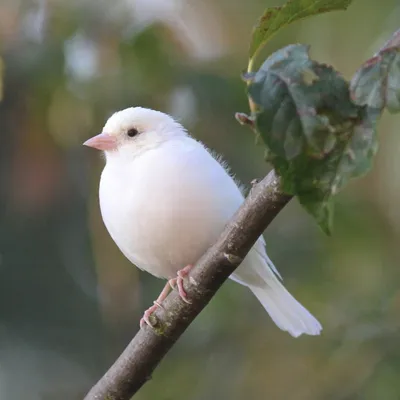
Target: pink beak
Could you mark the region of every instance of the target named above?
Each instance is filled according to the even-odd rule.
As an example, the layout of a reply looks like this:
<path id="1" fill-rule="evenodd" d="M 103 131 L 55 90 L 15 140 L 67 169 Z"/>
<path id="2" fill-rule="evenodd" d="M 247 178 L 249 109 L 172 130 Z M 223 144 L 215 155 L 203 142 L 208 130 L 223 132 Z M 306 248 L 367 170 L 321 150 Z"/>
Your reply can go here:
<path id="1" fill-rule="evenodd" d="M 83 143 L 83 145 L 94 148 L 100 150 L 106 151 L 113 150 L 117 147 L 117 143 L 116 139 L 112 136 L 106 133 L 101 133 L 89 139 Z"/>

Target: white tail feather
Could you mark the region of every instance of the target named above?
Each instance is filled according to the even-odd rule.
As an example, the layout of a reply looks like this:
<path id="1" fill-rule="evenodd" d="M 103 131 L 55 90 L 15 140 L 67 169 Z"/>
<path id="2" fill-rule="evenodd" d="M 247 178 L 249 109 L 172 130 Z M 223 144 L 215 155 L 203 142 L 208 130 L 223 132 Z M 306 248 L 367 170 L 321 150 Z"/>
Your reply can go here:
<path id="1" fill-rule="evenodd" d="M 285 288 L 274 276 L 275 279 L 271 279 L 264 287 L 249 286 L 249 287 L 269 314 L 278 327 L 296 337 L 300 336 L 301 334 L 316 335 L 320 334 L 322 327 L 315 317 L 300 304 Z"/>

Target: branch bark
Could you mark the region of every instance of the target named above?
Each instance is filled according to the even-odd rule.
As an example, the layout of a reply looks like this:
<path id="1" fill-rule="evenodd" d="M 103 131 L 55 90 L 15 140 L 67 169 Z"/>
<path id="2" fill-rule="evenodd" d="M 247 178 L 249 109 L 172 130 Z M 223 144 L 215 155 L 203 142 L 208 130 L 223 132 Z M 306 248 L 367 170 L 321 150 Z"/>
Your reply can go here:
<path id="1" fill-rule="evenodd" d="M 280 188 L 280 181 L 273 170 L 260 182 L 254 186 L 243 204 L 223 232 L 218 240 L 204 255 L 197 263 L 184 283 L 185 288 L 192 303 L 188 304 L 182 301 L 174 290 L 167 298 L 163 304 L 164 308 L 159 308 L 151 317 L 154 328 L 146 326 L 140 330 L 117 360 L 86 396 L 84 400 L 129 400 L 151 377 L 153 371 L 178 339 L 196 317 L 208 303 L 220 287 L 241 262 L 258 238 L 283 207 L 289 202 L 292 196 L 283 193 Z"/>

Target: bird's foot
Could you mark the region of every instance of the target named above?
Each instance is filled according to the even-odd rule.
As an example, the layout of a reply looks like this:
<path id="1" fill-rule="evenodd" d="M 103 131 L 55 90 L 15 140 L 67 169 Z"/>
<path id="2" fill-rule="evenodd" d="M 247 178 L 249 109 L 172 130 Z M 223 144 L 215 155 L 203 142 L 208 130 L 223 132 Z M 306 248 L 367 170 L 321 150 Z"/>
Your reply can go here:
<path id="1" fill-rule="evenodd" d="M 168 282 L 171 287 L 174 288 L 176 284 L 180 296 L 183 301 L 189 304 L 191 304 L 191 302 L 188 298 L 187 294 L 183 286 L 183 280 L 189 273 L 193 267 L 194 266 L 190 264 L 185 267 L 177 272 L 177 277 L 169 280 Z"/>
<path id="2" fill-rule="evenodd" d="M 162 304 L 161 304 L 165 299 L 169 293 L 171 289 L 171 284 L 170 286 L 169 280 L 158 297 L 153 303 L 153 305 L 144 312 L 143 316 L 140 321 L 140 327 L 143 328 L 145 324 L 149 325 L 149 326 L 153 327 L 153 325 L 150 321 L 149 318 L 154 311 L 159 307 L 163 308 Z"/>
<path id="3" fill-rule="evenodd" d="M 140 321 L 140 327 L 143 328 L 146 324 L 152 327 L 155 326 L 150 322 L 150 317 L 159 307 L 163 308 L 162 303 L 168 295 L 171 289 L 174 289 L 176 285 L 180 296 L 183 301 L 189 304 L 191 303 L 183 286 L 183 279 L 188 275 L 190 271 L 193 267 L 193 265 L 188 265 L 177 272 L 177 277 L 170 279 L 166 284 L 159 296 L 154 302 L 154 304 L 145 311 Z"/>
<path id="4" fill-rule="evenodd" d="M 157 302 L 155 301 L 153 305 L 146 310 L 143 315 L 143 316 L 140 321 L 140 328 L 144 329 L 143 328 L 146 324 L 150 326 L 150 327 L 154 327 L 149 318 L 156 309 L 160 306 L 162 306 Z"/>

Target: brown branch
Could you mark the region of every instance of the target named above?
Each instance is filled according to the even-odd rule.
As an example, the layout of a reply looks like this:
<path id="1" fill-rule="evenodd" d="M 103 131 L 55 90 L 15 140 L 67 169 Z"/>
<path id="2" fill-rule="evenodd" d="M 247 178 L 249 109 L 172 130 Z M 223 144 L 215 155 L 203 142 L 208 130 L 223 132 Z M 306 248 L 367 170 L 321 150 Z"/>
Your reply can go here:
<path id="1" fill-rule="evenodd" d="M 216 244 L 212 246 L 198 262 L 185 282 L 185 288 L 192 303 L 187 304 L 181 300 L 174 290 L 163 303 L 164 309 L 159 309 L 153 314 L 151 322 L 155 325 L 154 329 L 147 326 L 139 331 L 114 364 L 91 390 L 84 400 L 129 400 L 151 377 L 153 371 L 194 319 L 208 303 L 223 283 L 231 274 L 244 258 L 258 238 L 283 207 L 289 202 L 291 196 L 284 194 L 280 189 L 279 179 L 272 170 L 261 182 L 254 186 L 246 200 L 231 221 L 226 227 Z"/>

